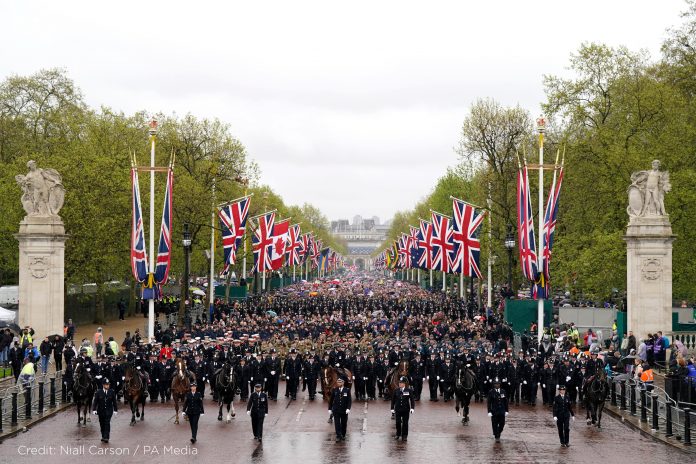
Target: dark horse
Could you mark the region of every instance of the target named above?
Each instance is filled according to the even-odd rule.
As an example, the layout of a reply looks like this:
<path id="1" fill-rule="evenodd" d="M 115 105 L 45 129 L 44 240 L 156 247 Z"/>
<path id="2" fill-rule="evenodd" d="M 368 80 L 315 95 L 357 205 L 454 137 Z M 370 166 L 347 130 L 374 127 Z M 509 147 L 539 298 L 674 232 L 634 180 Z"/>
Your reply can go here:
<path id="1" fill-rule="evenodd" d="M 130 425 L 133 426 L 136 422 L 136 417 L 139 417 L 142 422 L 144 418 L 146 382 L 138 369 L 134 368 L 133 363 L 127 363 L 125 368 L 124 381 L 124 401 L 127 401 L 130 407 L 132 414 Z M 141 414 L 140 407 L 142 405 L 142 412 Z"/>
<path id="2" fill-rule="evenodd" d="M 338 386 L 337 380 L 340 376 L 344 381 L 344 386 L 350 390 L 352 386 L 352 380 L 353 376 L 351 371 L 345 368 L 337 368 L 326 366 L 321 368 L 321 379 L 322 395 L 324 400 L 329 400 L 331 396 L 331 392 Z M 333 413 L 331 413 L 328 422 L 332 422 L 333 418 Z"/>
<path id="3" fill-rule="evenodd" d="M 468 364 L 464 366 L 460 363 L 457 367 L 455 375 L 454 390 L 456 400 L 455 405 L 455 411 L 459 414 L 461 406 L 463 413 L 462 424 L 466 425 L 469 421 L 469 407 L 471 399 L 477 388 L 476 374 L 470 369 Z"/>
<path id="4" fill-rule="evenodd" d="M 217 400 L 219 404 L 219 410 L 218 421 L 222 421 L 222 417 L 223 405 L 226 405 L 227 410 L 226 423 L 230 423 L 232 418 L 236 416 L 236 413 L 233 404 L 234 397 L 237 389 L 238 381 L 232 365 L 227 361 L 225 361 L 224 365 L 219 369 L 214 378 L 214 390 L 217 396 Z"/>
<path id="5" fill-rule="evenodd" d="M 601 419 L 605 401 L 609 392 L 609 385 L 607 380 L 605 371 L 601 368 L 597 373 L 588 380 L 583 387 L 585 408 L 587 412 L 586 417 L 586 421 L 588 425 L 592 424 L 596 424 L 597 428 L 601 428 Z"/>
<path id="6" fill-rule="evenodd" d="M 395 390 L 399 388 L 399 380 L 402 376 L 409 377 L 409 362 L 405 360 L 401 360 L 394 368 L 390 369 L 386 375 L 384 380 L 385 388 L 385 399 L 391 399 L 392 395 Z"/>
<path id="7" fill-rule="evenodd" d="M 95 386 L 91 375 L 82 363 L 78 363 L 75 369 L 74 375 L 73 392 L 73 399 L 76 403 L 78 415 L 78 424 L 85 428 L 87 419 L 88 413 L 92 405 L 92 402 L 95 391 Z M 81 416 L 81 411 L 83 412 Z"/>
<path id="8" fill-rule="evenodd" d="M 176 358 L 175 365 L 175 371 L 171 383 L 171 393 L 174 400 L 175 410 L 175 424 L 179 424 L 179 403 L 183 403 L 190 388 L 191 382 L 195 382 L 195 375 L 186 369 L 186 361 L 181 358 Z"/>

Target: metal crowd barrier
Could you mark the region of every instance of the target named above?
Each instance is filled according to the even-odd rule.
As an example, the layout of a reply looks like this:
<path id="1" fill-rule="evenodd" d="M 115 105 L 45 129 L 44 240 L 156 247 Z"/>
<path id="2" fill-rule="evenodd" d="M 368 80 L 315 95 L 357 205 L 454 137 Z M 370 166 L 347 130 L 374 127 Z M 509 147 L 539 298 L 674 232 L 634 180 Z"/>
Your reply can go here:
<path id="1" fill-rule="evenodd" d="M 640 421 L 649 425 L 654 433 L 664 433 L 665 437 L 673 438 L 688 446 L 692 444 L 692 432 L 691 428 L 696 410 L 696 404 L 675 401 L 663 388 L 620 376 L 611 380 L 609 403 L 622 411 L 633 416 L 639 416 Z"/>
<path id="2" fill-rule="evenodd" d="M 36 375 L 29 383 L 25 384 L 20 377 L 17 383 L 0 391 L 0 434 L 6 426 L 13 427 L 30 420 L 59 405 L 66 402 L 66 394 L 63 382 L 63 372 L 59 371 L 54 373 Z"/>

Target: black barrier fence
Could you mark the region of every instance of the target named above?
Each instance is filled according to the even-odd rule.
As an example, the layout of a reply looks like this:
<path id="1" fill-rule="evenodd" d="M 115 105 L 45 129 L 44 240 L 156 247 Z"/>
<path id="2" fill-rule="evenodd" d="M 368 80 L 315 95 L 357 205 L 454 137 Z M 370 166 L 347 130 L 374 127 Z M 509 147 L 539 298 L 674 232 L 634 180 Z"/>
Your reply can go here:
<path id="1" fill-rule="evenodd" d="M 63 372 L 59 372 L 39 375 L 23 381 L 21 377 L 17 384 L 0 391 L 0 432 L 7 428 L 20 425 L 58 406 L 66 401 L 58 401 L 56 397 L 56 384 L 60 385 L 65 388 L 63 381 Z"/>

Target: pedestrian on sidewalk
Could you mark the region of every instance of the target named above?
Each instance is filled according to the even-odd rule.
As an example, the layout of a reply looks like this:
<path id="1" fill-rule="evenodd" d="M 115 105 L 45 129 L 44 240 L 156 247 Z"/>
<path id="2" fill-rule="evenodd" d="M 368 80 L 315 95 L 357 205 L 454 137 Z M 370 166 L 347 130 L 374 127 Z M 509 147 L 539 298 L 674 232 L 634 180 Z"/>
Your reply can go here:
<path id="1" fill-rule="evenodd" d="M 101 435 L 102 435 L 101 441 L 104 443 L 108 443 L 110 438 L 110 422 L 112 418 L 112 415 L 117 415 L 117 400 L 115 394 L 110 388 L 110 381 L 107 376 L 102 383 L 102 388 L 96 392 L 92 407 L 92 411 L 94 415 L 98 415 L 100 426 Z"/>
<path id="2" fill-rule="evenodd" d="M 54 339 L 52 343 L 52 347 L 53 355 L 55 363 L 55 368 L 56 372 L 63 371 L 63 362 L 62 364 L 63 356 L 63 352 L 65 344 L 64 343 L 63 337 L 59 335 L 55 335 Z"/>
<path id="3" fill-rule="evenodd" d="M 102 353 L 103 343 L 104 345 L 104 340 L 103 336 L 102 329 L 101 327 L 98 327 L 97 331 L 94 335 L 94 344 L 96 351 L 97 358 L 98 357 L 100 357 Z"/>
<path id="4" fill-rule="evenodd" d="M 403 375 L 399 380 L 399 388 L 392 393 L 391 412 L 395 416 L 396 428 L 396 433 L 395 440 L 407 441 L 408 433 L 408 425 L 410 414 L 414 414 L 415 404 L 415 395 L 412 389 L 407 386 L 407 378 Z"/>
<path id="5" fill-rule="evenodd" d="M 197 391 L 197 386 L 195 382 L 190 385 L 191 390 L 187 395 L 184 402 L 183 411 L 184 415 L 188 416 L 192 435 L 190 441 L 195 444 L 197 440 L 198 423 L 201 415 L 204 415 L 204 409 L 202 397 Z"/>
<path id="6" fill-rule="evenodd" d="M 42 374 L 46 374 L 48 370 L 49 361 L 52 354 L 52 345 L 50 341 L 49 336 L 46 336 L 40 345 L 39 349 L 41 357 L 41 370 Z"/>
<path id="7" fill-rule="evenodd" d="M 505 419 L 508 414 L 508 399 L 504 391 L 500 387 L 500 380 L 496 378 L 493 384 L 494 388 L 489 392 L 487 408 L 489 417 L 491 418 L 494 437 L 496 442 L 500 442 L 500 437 L 504 428 L 505 423 Z"/>
<path id="8" fill-rule="evenodd" d="M 117 304 L 119 315 L 119 320 L 125 320 L 125 315 L 126 305 L 125 300 L 122 296 Z"/>
<path id="9" fill-rule="evenodd" d="M 262 387 L 261 383 L 255 383 L 254 390 L 249 399 L 247 405 L 247 413 L 251 418 L 253 435 L 255 440 L 262 441 L 264 420 L 268 413 L 268 397 L 266 393 L 262 392 Z"/>
<path id="10" fill-rule="evenodd" d="M 574 413 L 572 407 L 572 403 L 566 395 L 566 389 L 565 385 L 558 385 L 558 395 L 555 397 L 553 405 L 553 418 L 556 423 L 560 441 L 562 447 L 569 447 L 569 427 L 570 419 L 575 420 Z"/>

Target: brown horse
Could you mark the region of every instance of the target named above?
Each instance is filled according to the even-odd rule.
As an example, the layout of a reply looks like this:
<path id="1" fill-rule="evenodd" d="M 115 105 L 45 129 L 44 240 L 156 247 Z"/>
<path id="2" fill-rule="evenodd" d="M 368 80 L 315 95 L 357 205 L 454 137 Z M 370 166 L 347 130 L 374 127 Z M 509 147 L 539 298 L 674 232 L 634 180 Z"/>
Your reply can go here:
<path id="1" fill-rule="evenodd" d="M 140 367 L 134 368 L 132 363 L 127 363 L 124 375 L 124 400 L 128 402 L 132 413 L 130 425 L 134 426 L 136 422 L 136 417 L 139 417 L 142 422 L 144 418 L 146 382 L 139 371 Z M 142 414 L 140 411 L 140 406 L 142 406 Z"/>
<path id="2" fill-rule="evenodd" d="M 345 368 L 323 367 L 321 369 L 321 383 L 323 399 L 325 400 L 329 400 L 333 389 L 337 387 L 337 379 L 341 376 L 345 382 L 344 386 L 350 389 L 352 386 L 352 382 L 353 376 L 351 371 Z"/>
<path id="3" fill-rule="evenodd" d="M 409 374 L 409 362 L 406 360 L 401 360 L 394 368 L 390 369 L 385 378 L 385 398 L 391 399 L 392 395 L 395 390 L 399 388 L 399 379 L 403 376 L 408 378 Z"/>
<path id="4" fill-rule="evenodd" d="M 187 370 L 185 360 L 177 356 L 175 363 L 175 370 L 171 384 L 171 393 L 174 400 L 176 417 L 175 420 L 175 424 L 179 424 L 179 403 L 183 403 L 187 394 L 190 390 L 191 382 L 195 382 L 195 375 Z"/>

